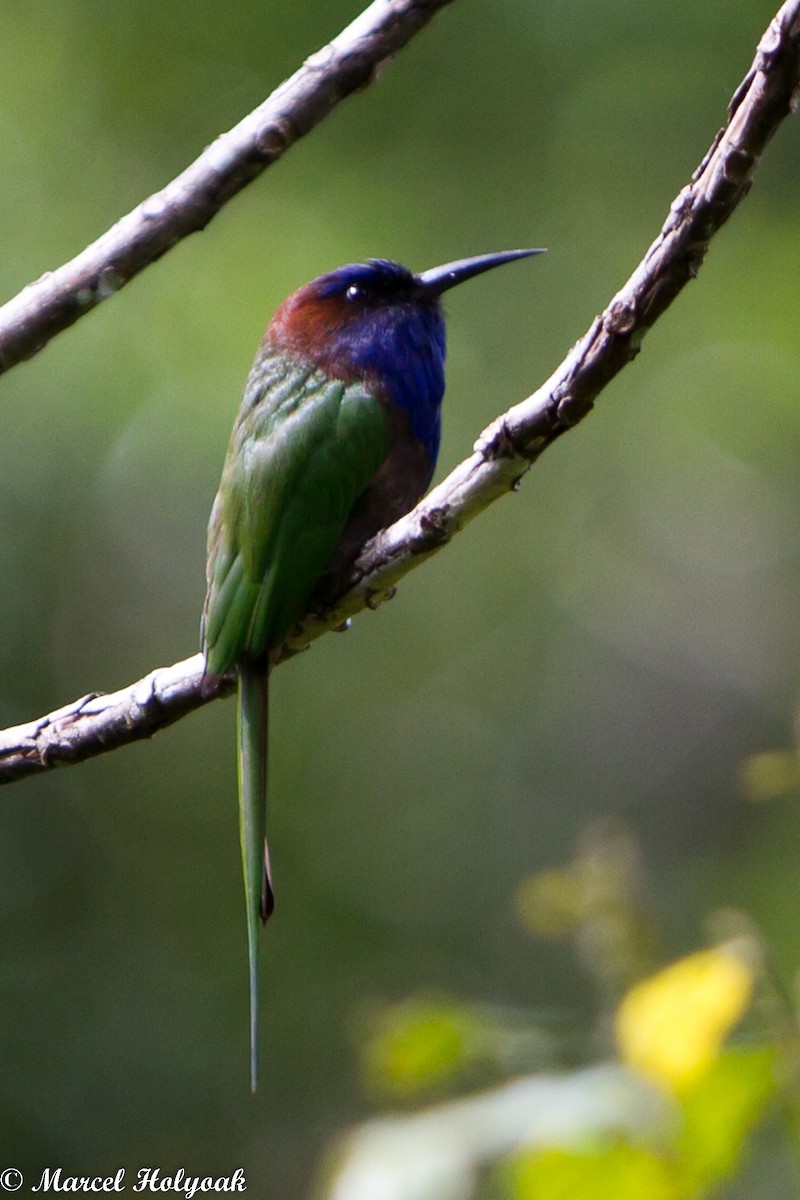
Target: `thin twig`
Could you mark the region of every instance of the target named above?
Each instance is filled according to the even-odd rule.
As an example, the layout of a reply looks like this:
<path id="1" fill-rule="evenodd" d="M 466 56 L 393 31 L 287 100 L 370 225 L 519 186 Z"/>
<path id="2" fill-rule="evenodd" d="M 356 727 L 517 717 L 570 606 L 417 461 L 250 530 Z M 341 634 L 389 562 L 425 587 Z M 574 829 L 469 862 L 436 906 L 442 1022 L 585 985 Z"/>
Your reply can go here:
<path id="1" fill-rule="evenodd" d="M 286 658 L 343 621 L 388 596 L 402 577 L 437 551 L 459 530 L 500 496 L 516 489 L 523 475 L 545 449 L 589 412 L 598 393 L 637 354 L 645 333 L 699 269 L 711 239 L 749 189 L 752 173 L 769 138 L 793 107 L 800 80 L 800 0 L 786 0 L 759 44 L 753 65 L 731 101 L 727 121 L 692 178 L 673 203 L 663 228 L 630 278 L 542 388 L 495 420 L 480 436 L 472 453 L 408 515 L 367 544 L 355 568 L 350 588 L 331 611 L 305 619 L 284 648 Z M 202 678 L 202 659 L 198 656 L 157 671 L 112 696 L 85 698 L 52 715 L 0 734 L 0 784 L 64 763 L 75 762 L 150 734 L 232 687 L 230 679 L 218 686 Z"/>
<path id="2" fill-rule="evenodd" d="M 150 196 L 75 258 L 31 284 L 0 309 L 0 374 L 39 351 L 50 339 L 125 286 L 134 277 L 190 233 L 203 229 L 231 198 L 284 153 L 299 138 L 310 131 L 346 96 L 371 84 L 381 66 L 452 0 L 376 0 L 328 45 L 310 57 L 296 73 L 231 130 L 218 137 L 186 170 L 160 191 Z"/>

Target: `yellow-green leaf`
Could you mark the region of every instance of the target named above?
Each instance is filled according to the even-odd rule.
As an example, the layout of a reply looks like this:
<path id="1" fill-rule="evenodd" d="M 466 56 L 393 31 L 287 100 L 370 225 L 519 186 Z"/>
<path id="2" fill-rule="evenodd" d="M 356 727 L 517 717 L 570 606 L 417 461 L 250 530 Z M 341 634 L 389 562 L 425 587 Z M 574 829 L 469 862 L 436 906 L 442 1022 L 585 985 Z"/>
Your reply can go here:
<path id="1" fill-rule="evenodd" d="M 652 1154 L 625 1144 L 617 1144 L 581 1152 L 554 1149 L 542 1152 L 519 1155 L 505 1167 L 503 1182 L 505 1193 L 513 1200 L 684 1200 L 668 1164 Z"/>
<path id="2" fill-rule="evenodd" d="M 736 1167 L 748 1135 L 758 1122 L 776 1091 L 776 1050 L 770 1047 L 746 1048 L 735 1047 L 725 1050 L 707 1071 L 681 1094 L 681 1104 L 685 1123 L 679 1146 L 680 1156 L 686 1165 L 687 1173 L 699 1187 L 728 1176 Z"/>

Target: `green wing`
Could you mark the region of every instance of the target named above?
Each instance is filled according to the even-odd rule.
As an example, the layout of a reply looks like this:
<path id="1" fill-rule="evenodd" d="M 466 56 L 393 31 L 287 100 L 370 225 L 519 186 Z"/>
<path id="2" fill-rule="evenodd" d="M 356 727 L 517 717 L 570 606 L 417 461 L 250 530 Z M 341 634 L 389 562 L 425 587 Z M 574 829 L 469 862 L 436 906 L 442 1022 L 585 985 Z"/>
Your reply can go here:
<path id="1" fill-rule="evenodd" d="M 389 451 L 389 422 L 380 403 L 359 384 L 347 385 L 284 355 L 266 354 L 253 369 L 231 437 L 219 490 L 210 519 L 204 638 L 208 670 L 214 674 L 234 668 L 244 657 L 256 658 L 284 637 L 307 603 L 337 545 L 355 503 Z"/>

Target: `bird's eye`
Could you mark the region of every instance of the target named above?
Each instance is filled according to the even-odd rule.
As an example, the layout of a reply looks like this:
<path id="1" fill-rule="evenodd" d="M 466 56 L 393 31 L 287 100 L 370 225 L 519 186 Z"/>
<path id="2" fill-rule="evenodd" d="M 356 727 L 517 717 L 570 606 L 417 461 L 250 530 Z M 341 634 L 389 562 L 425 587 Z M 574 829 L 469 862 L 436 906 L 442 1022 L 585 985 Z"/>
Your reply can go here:
<path id="1" fill-rule="evenodd" d="M 350 285 L 347 289 L 345 294 L 348 301 L 357 302 L 363 300 L 366 294 L 363 287 L 356 285 Z"/>

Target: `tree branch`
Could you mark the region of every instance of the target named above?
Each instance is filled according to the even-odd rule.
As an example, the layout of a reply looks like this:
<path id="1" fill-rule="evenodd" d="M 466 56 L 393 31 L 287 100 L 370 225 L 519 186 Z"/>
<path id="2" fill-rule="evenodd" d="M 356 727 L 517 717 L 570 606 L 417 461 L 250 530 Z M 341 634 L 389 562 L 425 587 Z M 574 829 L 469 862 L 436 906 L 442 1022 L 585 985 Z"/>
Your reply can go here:
<path id="1" fill-rule="evenodd" d="M 218 137 L 185 171 L 161 190 L 151 195 L 75 258 L 31 284 L 0 309 L 0 374 L 39 351 L 49 340 L 113 294 L 190 233 L 203 229 L 231 198 L 280 157 L 299 138 L 310 131 L 346 96 L 369 85 L 388 58 L 402 48 L 449 0 L 376 0 L 328 45 L 310 57 L 296 73 L 231 130 Z"/>
<path id="2" fill-rule="evenodd" d="M 235 676 L 203 677 L 204 657 L 199 654 L 169 667 L 157 668 L 142 679 L 112 694 L 89 694 L 39 719 L 0 731 L 0 785 L 52 767 L 81 761 L 139 739 L 150 737 L 161 728 L 211 700 L 235 691 Z"/>
<path id="3" fill-rule="evenodd" d="M 665 225 L 632 275 L 543 387 L 496 419 L 480 436 L 470 457 L 463 462 L 410 513 L 370 542 L 359 557 L 348 590 L 332 610 L 305 618 L 278 657 L 286 658 L 353 615 L 387 597 L 402 577 L 437 551 L 459 530 L 500 496 L 517 489 L 522 477 L 543 451 L 589 412 L 598 393 L 638 352 L 645 333 L 699 269 L 711 239 L 749 189 L 753 170 L 769 138 L 794 106 L 800 81 L 800 0 L 786 0 L 762 38 L 752 66 L 731 100 L 727 121 L 688 184 L 671 205 Z M 201 655 L 155 671 L 137 683 L 110 696 L 86 697 L 42 719 L 0 733 L 0 783 L 89 757 L 151 734 L 215 697 L 232 691 L 233 680 L 203 680 Z"/>

